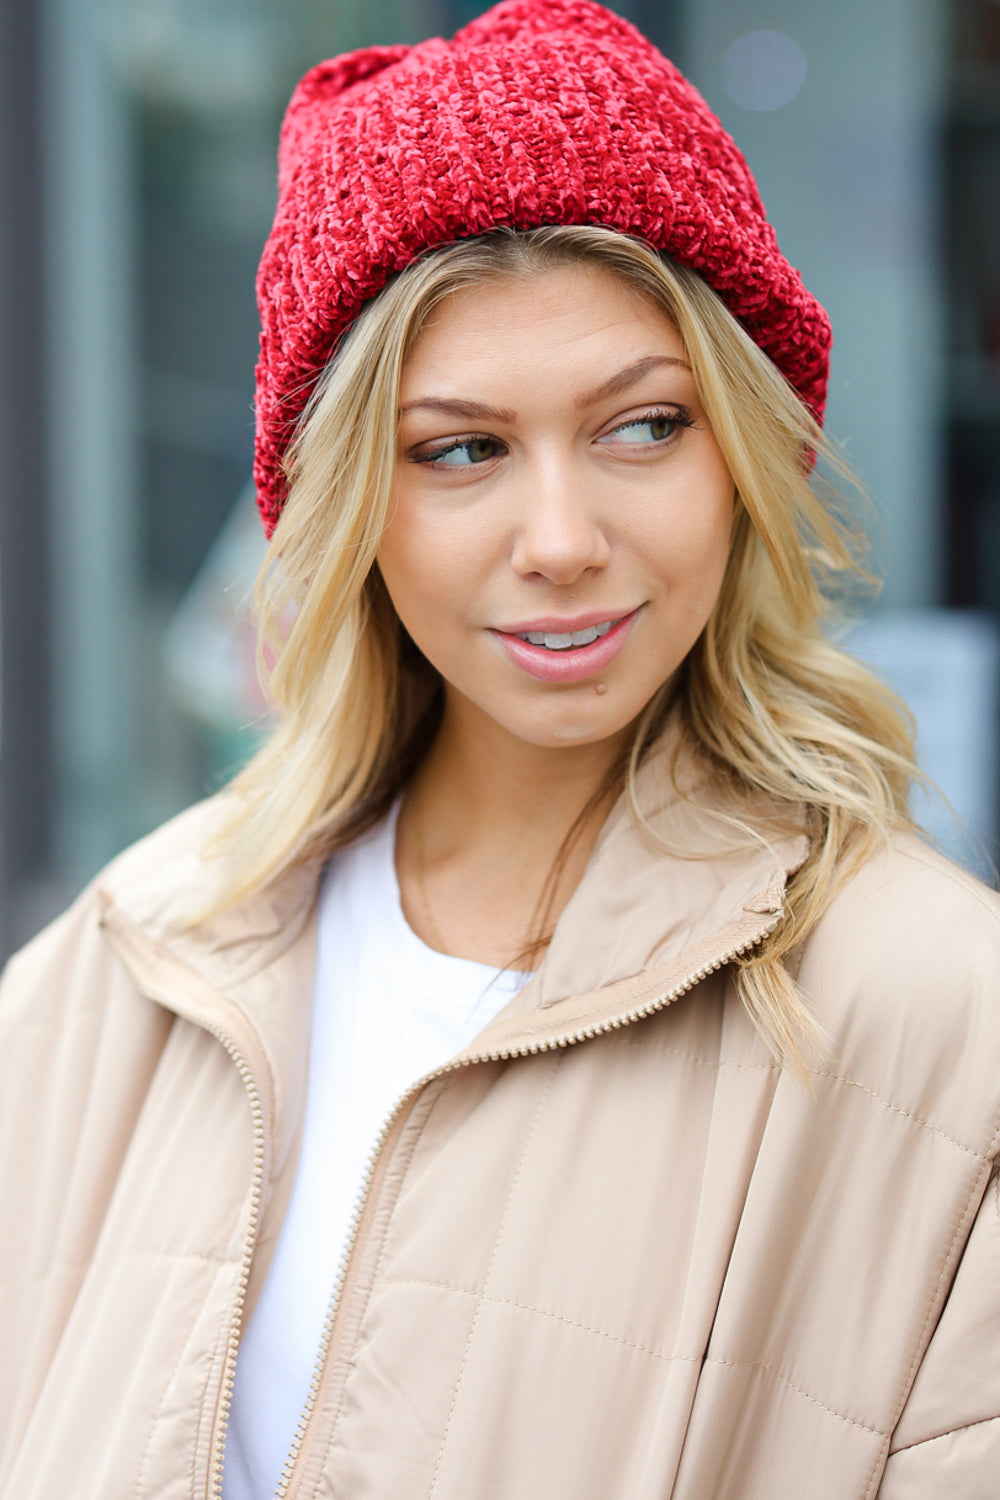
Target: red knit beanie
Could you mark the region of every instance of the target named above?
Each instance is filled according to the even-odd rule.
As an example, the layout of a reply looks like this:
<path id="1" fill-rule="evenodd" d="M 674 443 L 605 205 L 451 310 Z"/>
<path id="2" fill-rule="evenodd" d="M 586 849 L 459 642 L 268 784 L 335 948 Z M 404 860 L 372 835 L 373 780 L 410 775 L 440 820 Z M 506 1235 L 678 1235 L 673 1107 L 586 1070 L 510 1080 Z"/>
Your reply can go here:
<path id="1" fill-rule="evenodd" d="M 278 207 L 256 283 L 263 330 L 257 376 L 256 484 L 265 530 L 272 532 L 286 495 L 281 460 L 317 376 L 363 304 L 424 251 L 503 225 L 524 229 L 550 224 L 600 224 L 640 238 L 701 274 L 817 415 L 823 417 L 831 337 L 827 315 L 780 252 L 744 158 L 695 89 L 630 23 L 590 0 L 504 0 L 447 41 L 436 38 L 416 46 L 372 47 L 323 62 L 306 74 L 293 94 L 280 135 Z"/>

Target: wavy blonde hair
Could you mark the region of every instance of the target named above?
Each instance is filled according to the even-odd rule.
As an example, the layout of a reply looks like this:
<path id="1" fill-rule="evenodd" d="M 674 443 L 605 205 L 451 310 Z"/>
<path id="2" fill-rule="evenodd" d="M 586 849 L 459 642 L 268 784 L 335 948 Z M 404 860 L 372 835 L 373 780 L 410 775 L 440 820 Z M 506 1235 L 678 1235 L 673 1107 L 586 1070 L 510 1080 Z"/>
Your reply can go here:
<path id="1" fill-rule="evenodd" d="M 779 372 L 696 273 L 661 258 L 648 245 L 600 227 L 555 226 L 526 231 L 502 230 L 435 250 L 403 271 L 365 308 L 317 384 L 285 463 L 290 489 L 257 590 L 265 681 L 278 715 L 273 735 L 233 782 L 238 808 L 213 850 L 223 856 L 223 887 L 214 910 L 233 904 L 303 859 L 340 847 L 374 824 L 391 805 L 433 739 L 441 708 L 441 680 L 404 635 L 374 563 L 389 512 L 395 464 L 398 394 L 404 361 L 426 320 L 443 298 L 491 279 L 521 277 L 580 262 L 603 268 L 668 315 L 685 344 L 703 406 L 736 485 L 737 509 L 728 564 L 716 606 L 676 681 L 663 687 L 640 717 L 628 759 L 595 794 L 594 805 L 623 785 L 636 817 L 635 772 L 663 724 L 670 694 L 680 710 L 684 741 L 713 763 L 733 793 L 731 823 L 756 838 L 751 803 L 764 793 L 808 829 L 811 851 L 789 886 L 785 916 L 766 943 L 739 966 L 741 999 L 779 1056 L 798 1065 L 819 1036 L 784 962 L 815 926 L 847 869 L 869 856 L 894 828 L 909 825 L 908 794 L 915 771 L 909 716 L 883 684 L 823 634 L 832 609 L 865 579 L 855 533 L 807 474 L 811 455 L 844 469 L 817 424 Z"/>

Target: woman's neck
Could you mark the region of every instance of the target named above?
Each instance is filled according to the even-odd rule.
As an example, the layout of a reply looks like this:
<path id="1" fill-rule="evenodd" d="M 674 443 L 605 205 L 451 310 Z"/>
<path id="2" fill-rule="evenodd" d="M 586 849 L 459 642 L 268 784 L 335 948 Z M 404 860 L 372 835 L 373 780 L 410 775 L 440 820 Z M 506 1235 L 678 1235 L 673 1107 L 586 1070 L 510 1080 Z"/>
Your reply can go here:
<path id="1" fill-rule="evenodd" d="M 446 712 L 440 732 L 406 795 L 397 833 L 397 867 L 405 913 L 424 941 L 455 955 L 507 966 L 540 934 L 535 930 L 540 916 L 548 930 L 576 886 L 618 786 L 611 774 L 621 757 L 620 742 L 555 748 L 527 744 L 492 725 L 453 721 Z"/>

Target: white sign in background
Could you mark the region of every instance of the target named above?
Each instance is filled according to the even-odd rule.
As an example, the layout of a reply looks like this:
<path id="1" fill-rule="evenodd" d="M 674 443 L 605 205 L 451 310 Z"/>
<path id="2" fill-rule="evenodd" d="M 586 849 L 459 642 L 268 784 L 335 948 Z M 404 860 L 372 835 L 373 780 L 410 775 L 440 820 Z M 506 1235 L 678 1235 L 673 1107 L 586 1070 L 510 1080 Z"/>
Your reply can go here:
<path id="1" fill-rule="evenodd" d="M 966 611 L 920 610 L 879 614 L 853 629 L 843 644 L 867 663 L 906 701 L 916 719 L 918 759 L 921 767 L 946 800 L 918 788 L 914 798 L 913 813 L 941 849 L 991 883 L 996 879 L 1000 774 L 1000 631 L 988 616 Z"/>

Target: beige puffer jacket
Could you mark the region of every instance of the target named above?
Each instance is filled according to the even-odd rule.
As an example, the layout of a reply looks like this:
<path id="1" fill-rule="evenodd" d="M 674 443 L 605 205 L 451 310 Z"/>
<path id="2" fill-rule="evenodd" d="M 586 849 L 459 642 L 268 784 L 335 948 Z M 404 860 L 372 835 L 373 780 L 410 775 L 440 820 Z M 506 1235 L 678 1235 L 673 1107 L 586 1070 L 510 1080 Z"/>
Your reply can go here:
<path id="1" fill-rule="evenodd" d="M 538 975 L 467 1053 L 414 1089 L 387 1124 L 329 1326 L 314 1396 L 281 1493 L 365 1500 L 991 1500 L 1000 1492 L 1000 1219 L 994 1161 L 1000 1124 L 1000 907 L 995 896 L 910 840 L 851 879 L 802 953 L 798 979 L 831 1043 L 808 1088 L 778 1067 L 735 999 L 730 959 L 771 929 L 802 840 L 693 861 L 653 851 L 619 808 L 611 817 Z M 217 1495 L 230 1383 L 242 1321 L 264 1274 L 294 1170 L 307 1060 L 316 870 L 305 870 L 204 931 L 176 932 L 204 876 L 195 855 L 216 812 L 211 803 L 185 815 L 119 859 L 73 909 L 11 964 L 0 1004 L 0 1140 L 0 1494 L 7 1500 L 176 1500 Z M 655 763 L 645 769 L 643 798 L 662 830 L 686 839 L 700 819 L 671 801 Z"/>

